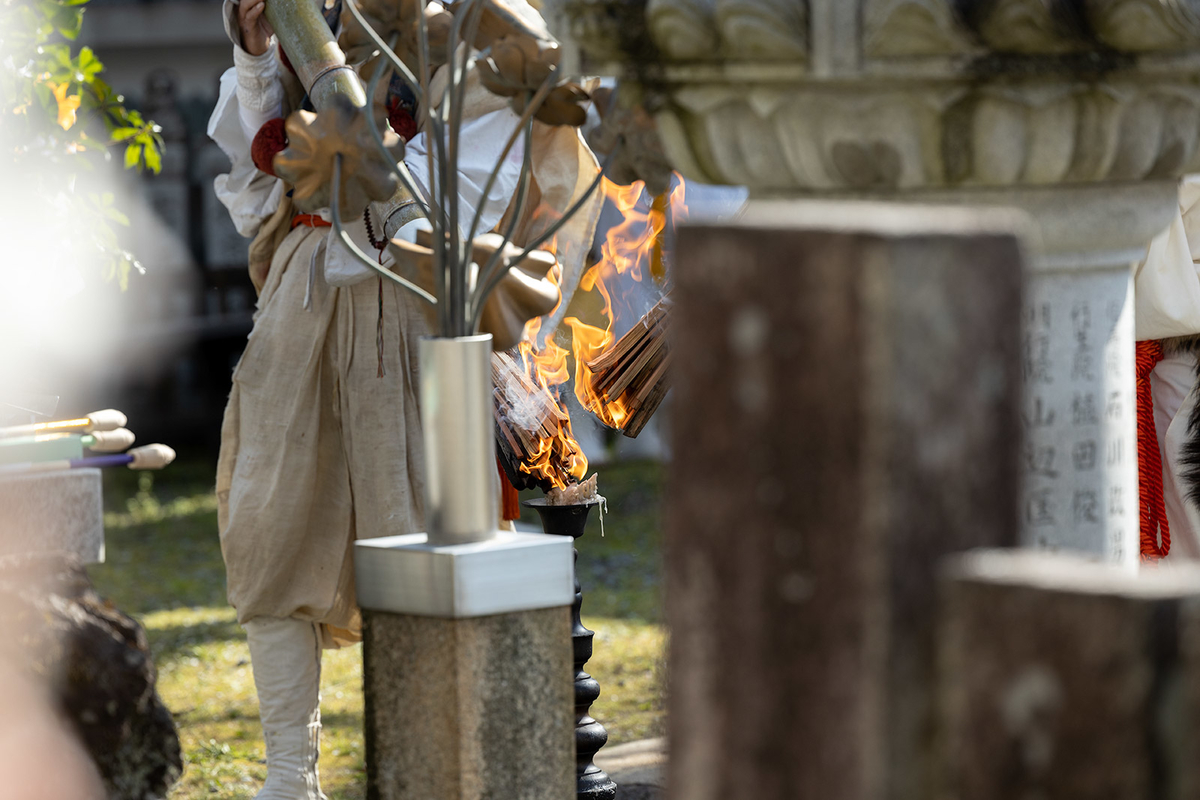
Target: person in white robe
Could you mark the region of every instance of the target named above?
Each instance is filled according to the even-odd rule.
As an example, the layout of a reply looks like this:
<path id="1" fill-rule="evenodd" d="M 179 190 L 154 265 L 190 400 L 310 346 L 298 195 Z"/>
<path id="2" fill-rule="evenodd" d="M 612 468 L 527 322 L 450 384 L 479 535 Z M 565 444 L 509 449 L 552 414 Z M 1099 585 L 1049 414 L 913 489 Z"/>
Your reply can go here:
<path id="1" fill-rule="evenodd" d="M 1200 348 L 1200 206 L 1200 174 L 1182 178 L 1178 191 L 1178 207 L 1170 225 L 1151 242 L 1145 258 L 1135 271 L 1135 335 L 1144 367 L 1150 366 L 1157 354 L 1147 363 L 1145 356 L 1149 344 L 1156 352 L 1160 342 L 1162 355 L 1148 375 L 1153 407 L 1153 429 L 1157 436 L 1161 467 L 1161 493 L 1167 526 L 1150 522 L 1154 530 L 1142 530 L 1142 556 L 1154 559 L 1169 555 L 1172 560 L 1200 558 L 1200 425 L 1199 388 L 1197 382 L 1197 354 Z M 1144 495 L 1154 496 L 1159 490 L 1157 478 L 1146 469 L 1140 477 Z"/>
<path id="2" fill-rule="evenodd" d="M 282 62 L 262 16 L 262 0 L 244 0 L 246 7 L 224 0 L 225 26 L 233 44 L 235 66 L 222 76 L 218 101 L 207 131 L 230 158 L 232 168 L 215 180 L 215 190 L 242 235 L 250 239 L 249 266 L 259 296 L 253 329 L 234 375 L 223 427 L 217 478 L 221 547 L 226 564 L 229 600 L 247 633 L 267 750 L 268 775 L 258 800 L 319 800 L 319 680 L 322 649 L 346 645 L 360 639 L 361 617 L 355 601 L 352 552 L 356 538 L 417 532 L 423 529 L 423 455 L 417 396 L 417 340 L 429 330 L 421 300 L 353 259 L 332 237 L 327 208 L 314 216 L 294 214 L 285 182 L 255 167 L 250 146 L 263 125 L 295 109 L 303 90 Z M 465 226 L 481 205 L 481 231 L 491 230 L 508 212 L 520 175 L 524 141 L 517 140 L 486 197 L 481 190 L 518 120 L 504 98 L 470 91 L 461 136 L 459 199 Z M 534 125 L 533 210 L 522 218 L 555 218 L 591 183 L 599 168 L 575 129 L 556 128 Z M 591 202 L 559 236 L 557 252 L 563 275 L 579 275 L 600 206 Z M 405 222 L 397 231 L 392 209 L 372 203 L 373 232 L 413 241 L 424 220 Z M 430 185 L 422 131 L 408 141 L 404 161 L 422 193 Z M 365 220 L 346 226 L 361 250 L 374 252 Z M 392 267 L 389 251 L 382 250 L 381 264 Z"/>

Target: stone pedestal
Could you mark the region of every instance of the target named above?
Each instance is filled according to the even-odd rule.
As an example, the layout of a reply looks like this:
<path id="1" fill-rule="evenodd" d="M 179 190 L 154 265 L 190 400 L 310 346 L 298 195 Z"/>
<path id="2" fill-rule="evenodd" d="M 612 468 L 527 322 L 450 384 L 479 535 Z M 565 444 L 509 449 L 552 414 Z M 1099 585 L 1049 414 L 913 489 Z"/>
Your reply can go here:
<path id="1" fill-rule="evenodd" d="M 36 552 L 65 552 L 77 558 L 84 564 L 103 562 L 105 557 L 101 474 L 99 469 L 76 469 L 56 472 L 0 476 L 0 556 Z"/>
<path id="2" fill-rule="evenodd" d="M 1116 567 L 1043 554 L 987 552 L 960 559 L 946 572 L 942 608 L 941 689 L 944 726 L 940 734 L 947 771 L 944 797 L 996 800 L 1019 798 L 1192 798 L 1200 791 L 1200 701 L 1200 572 L 1192 570 L 1147 571 L 1136 577 Z"/>
<path id="3" fill-rule="evenodd" d="M 368 798 L 386 799 L 523 800 L 567 800 L 575 791 L 569 609 L 562 607 L 465 619 L 446 619 L 364 611 L 364 685 L 366 689 L 366 755 L 368 770 Z"/>
<path id="4" fill-rule="evenodd" d="M 359 540 L 355 549 L 357 593 L 364 617 L 364 691 L 368 797 L 372 800 L 562 800 L 573 796 L 575 783 L 570 618 L 573 589 L 572 550 L 570 537 L 500 532 L 487 541 L 445 546 L 427 545 L 425 534 Z"/>
<path id="5" fill-rule="evenodd" d="M 746 800 L 896 798 L 927 800 L 932 780 L 935 566 L 944 555 L 977 546 L 1016 544 L 1019 440 L 1021 258 L 1004 214 L 845 203 L 754 204 L 738 223 L 680 228 L 677 241 L 673 341 L 675 394 L 666 526 L 667 611 L 672 629 L 669 792 L 677 800 Z"/>
<path id="6" fill-rule="evenodd" d="M 1020 501 L 1024 544 L 1081 551 L 1133 567 L 1137 559 L 1130 267 L 1143 257 L 1148 242 L 1169 223 L 1177 177 L 1200 169 L 1200 96 L 1194 89 L 1200 18 L 1191 4 L 1161 0 L 722 0 L 560 0 L 571 16 L 576 41 L 620 75 L 623 102 L 637 102 L 654 117 L 667 156 L 687 179 L 749 187 L 752 197 L 875 197 L 892 202 L 1017 207 L 1030 212 L 1040 235 L 1031 252 L 1025 311 L 1024 487 Z"/>

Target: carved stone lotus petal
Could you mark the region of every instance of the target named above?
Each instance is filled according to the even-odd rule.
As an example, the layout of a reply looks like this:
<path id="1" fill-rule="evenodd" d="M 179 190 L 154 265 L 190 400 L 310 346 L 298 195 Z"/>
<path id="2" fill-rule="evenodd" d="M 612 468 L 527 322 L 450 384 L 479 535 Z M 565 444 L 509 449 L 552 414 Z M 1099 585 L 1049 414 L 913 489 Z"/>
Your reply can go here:
<path id="1" fill-rule="evenodd" d="M 1169 178 L 1200 168 L 1200 97 L 1195 66 L 1200 55 L 1200 0 L 564 0 L 575 31 L 586 30 L 594 37 L 580 42 L 590 52 L 624 62 L 623 80 L 638 83 L 637 94 L 652 112 L 667 156 L 686 178 L 749 186 L 752 193 L 877 192 L 974 187 L 989 188 L 1124 182 Z M 631 19 L 640 7 L 658 49 L 644 49 Z"/>
<path id="2" fill-rule="evenodd" d="M 877 57 L 957 55 L 973 52 L 976 47 L 959 24 L 951 7 L 943 0 L 868 0 L 864 10 L 864 48 L 869 55 Z"/>
<path id="3" fill-rule="evenodd" d="M 732 58 L 774 60 L 778 59 L 795 60 L 801 59 L 807 54 L 807 4 L 798 0 L 716 0 L 716 21 L 721 34 L 725 53 Z"/>
<path id="4" fill-rule="evenodd" d="M 719 56 L 720 38 L 714 23 L 714 0 L 649 0 L 646 10 L 646 19 L 655 43 L 668 57 L 682 61 L 715 59 Z"/>
<path id="5" fill-rule="evenodd" d="M 1183 49 L 1200 41 L 1200 5 L 1192 0 L 1091 0 L 1088 4 L 1088 18 L 1100 41 L 1118 50 L 1128 52 L 1149 52 L 1167 49 Z"/>

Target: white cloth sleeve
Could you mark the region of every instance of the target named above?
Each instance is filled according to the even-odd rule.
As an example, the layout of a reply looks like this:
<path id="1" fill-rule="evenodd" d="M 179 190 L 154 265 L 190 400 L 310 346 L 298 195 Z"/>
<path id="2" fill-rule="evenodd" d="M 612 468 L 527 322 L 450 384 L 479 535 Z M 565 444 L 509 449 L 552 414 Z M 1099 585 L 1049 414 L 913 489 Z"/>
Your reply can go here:
<path id="1" fill-rule="evenodd" d="M 249 55 L 236 44 L 233 49 L 237 83 L 236 91 L 239 108 L 239 117 L 246 140 L 252 142 L 259 129 L 269 120 L 282 116 L 283 89 L 278 70 L 279 62 L 270 46 L 264 53 L 258 56 Z"/>
<path id="2" fill-rule="evenodd" d="M 221 77 L 218 101 L 209 122 L 207 132 L 231 161 L 230 172 L 217 176 L 214 182 L 215 195 L 229 211 L 232 219 L 240 234 L 249 238 L 256 235 L 263 222 L 277 210 L 283 198 L 284 186 L 282 181 L 257 169 L 250 156 L 250 142 L 243 127 L 238 96 L 238 76 L 236 68 L 230 68 Z"/>
<path id="3" fill-rule="evenodd" d="M 1144 260 L 1135 270 L 1135 336 L 1139 341 L 1200 334 L 1200 273 L 1197 269 L 1196 259 L 1200 254 L 1200 174 L 1182 178 L 1179 189 L 1179 207 L 1169 227 L 1152 240 Z"/>
<path id="4" fill-rule="evenodd" d="M 463 122 L 459 138 L 458 191 L 460 212 L 459 229 L 465 239 L 476 210 L 482 202 L 483 210 L 476 235 L 490 231 L 500 220 L 516 194 L 524 152 L 524 133 L 520 134 L 507 155 L 487 198 L 483 198 L 483 189 L 507 141 L 520 120 L 511 109 L 505 107 Z M 404 161 L 424 199 L 429 200 L 431 183 L 425 136 L 423 131 L 407 143 Z M 428 222 L 422 220 L 408 224 L 416 229 L 428 229 Z"/>

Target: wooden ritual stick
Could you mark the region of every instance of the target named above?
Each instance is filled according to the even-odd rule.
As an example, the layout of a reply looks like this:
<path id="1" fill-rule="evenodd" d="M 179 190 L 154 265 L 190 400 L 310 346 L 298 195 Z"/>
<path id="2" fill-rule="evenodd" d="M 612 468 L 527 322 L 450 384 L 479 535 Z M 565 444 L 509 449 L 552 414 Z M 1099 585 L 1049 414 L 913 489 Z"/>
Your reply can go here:
<path id="1" fill-rule="evenodd" d="M 127 417 L 121 412 L 114 409 L 107 409 L 93 412 L 82 418 L 37 423 L 0 428 L 0 438 L 35 435 L 40 433 L 61 432 L 105 432 L 122 428 L 127 422 Z"/>
<path id="2" fill-rule="evenodd" d="M 101 468 L 117 466 L 127 466 L 131 469 L 160 469 L 170 464 L 175 458 L 174 450 L 163 444 L 150 444 L 132 450 L 127 453 L 72 459 L 0 465 L 0 475 L 55 471 L 82 468 Z"/>
<path id="3" fill-rule="evenodd" d="M 668 390 L 668 368 L 670 351 L 667 335 L 669 301 L 665 296 L 631 329 L 609 348 L 585 364 L 591 372 L 589 382 L 593 392 L 605 406 L 618 405 L 626 413 L 618 427 L 626 437 L 634 438 L 639 434 L 663 400 Z"/>

